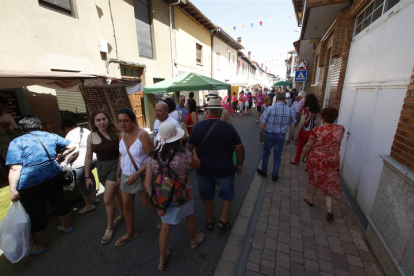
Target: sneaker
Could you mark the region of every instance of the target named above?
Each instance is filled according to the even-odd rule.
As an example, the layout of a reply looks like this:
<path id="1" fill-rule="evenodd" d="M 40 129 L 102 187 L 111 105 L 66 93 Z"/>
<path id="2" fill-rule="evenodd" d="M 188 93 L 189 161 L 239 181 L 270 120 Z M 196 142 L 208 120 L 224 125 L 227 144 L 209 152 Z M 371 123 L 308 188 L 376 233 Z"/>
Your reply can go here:
<path id="1" fill-rule="evenodd" d="M 277 182 L 278 178 L 278 176 L 276 176 L 272 175 L 272 180 L 273 182 Z"/>
<path id="2" fill-rule="evenodd" d="M 267 177 L 267 173 L 260 169 L 257 169 L 257 173 L 262 176 L 265 177 Z"/>

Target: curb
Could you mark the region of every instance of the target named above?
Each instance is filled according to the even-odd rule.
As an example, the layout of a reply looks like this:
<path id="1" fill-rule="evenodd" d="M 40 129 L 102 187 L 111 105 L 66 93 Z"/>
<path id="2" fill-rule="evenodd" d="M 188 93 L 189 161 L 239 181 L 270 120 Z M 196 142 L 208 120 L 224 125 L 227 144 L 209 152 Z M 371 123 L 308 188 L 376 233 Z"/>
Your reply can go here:
<path id="1" fill-rule="evenodd" d="M 213 275 L 216 276 L 226 275 L 230 276 L 235 275 L 244 275 L 249 253 L 261 206 L 267 182 L 267 178 L 262 177 L 255 173 L 255 174 L 238 215 L 220 259 Z M 269 167 L 273 166 L 271 163 L 273 152 L 269 157 Z M 261 166 L 261 160 L 258 165 Z"/>

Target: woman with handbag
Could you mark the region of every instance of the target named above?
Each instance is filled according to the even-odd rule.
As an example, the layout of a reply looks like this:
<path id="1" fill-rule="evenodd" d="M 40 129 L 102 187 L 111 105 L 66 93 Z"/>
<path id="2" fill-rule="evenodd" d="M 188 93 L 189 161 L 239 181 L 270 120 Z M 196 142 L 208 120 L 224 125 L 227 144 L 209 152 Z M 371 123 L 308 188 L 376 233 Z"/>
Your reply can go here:
<path id="1" fill-rule="evenodd" d="M 41 130 L 41 122 L 38 118 L 34 117 L 26 117 L 19 121 L 19 126 L 26 134 L 16 138 L 10 143 L 7 154 L 6 165 L 10 165 L 9 179 L 11 194 L 11 199 L 13 202 L 20 201 L 28 214 L 30 218 L 31 226 L 31 231 L 33 238 L 33 244 L 29 255 L 41 254 L 45 251 L 44 244 L 44 240 L 47 224 L 47 216 L 46 199 L 50 202 L 58 216 L 62 225 L 57 226 L 57 230 L 68 234 L 74 232 L 70 225 L 71 212 L 70 207 L 66 199 L 60 179 L 60 175 L 62 170 L 56 159 L 57 152 L 62 151 L 61 156 L 66 159 L 65 161 L 72 159 L 78 153 L 78 149 L 77 145 L 72 143 L 68 140 L 56 135 Z"/>
<path id="2" fill-rule="evenodd" d="M 118 122 L 121 132 L 119 143 L 119 158 L 117 174 L 117 184 L 120 185 L 123 207 L 123 212 L 128 232 L 116 241 L 115 246 L 121 246 L 137 236 L 134 223 L 135 218 L 134 213 L 134 207 L 135 195 L 140 193 L 142 204 L 147 207 L 156 211 L 155 207 L 151 203 L 148 193 L 142 192 L 143 188 L 142 183 L 146 169 L 145 164 L 150 154 L 154 148 L 153 141 L 149 134 L 138 126 L 135 114 L 131 109 L 121 109 L 118 114 Z"/>
<path id="3" fill-rule="evenodd" d="M 101 239 L 101 244 L 107 244 L 112 239 L 114 228 L 123 221 L 122 201 L 116 181 L 116 176 L 119 154 L 118 148 L 119 140 L 119 132 L 111 117 L 106 112 L 98 109 L 91 114 L 89 123 L 93 131 L 88 137 L 86 154 L 85 159 L 85 180 L 87 189 L 92 185 L 91 174 L 93 153 L 96 153 L 96 166 L 98 173 L 99 181 L 105 186 L 104 200 L 107 216 L 107 227 L 104 235 Z M 120 214 L 115 218 L 116 209 L 118 209 Z"/>
<path id="4" fill-rule="evenodd" d="M 293 165 L 299 165 L 300 158 L 303 148 L 306 144 L 310 136 L 312 130 L 319 125 L 321 119 L 320 115 L 320 111 L 321 111 L 317 97 L 313 94 L 308 94 L 305 99 L 304 106 L 298 128 L 295 135 L 295 139 L 297 142 L 297 148 L 294 160 L 289 162 Z"/>
<path id="5" fill-rule="evenodd" d="M 153 190 L 154 180 L 161 168 L 160 163 L 165 165 L 179 178 L 180 182 L 184 184 L 185 195 L 184 203 L 176 207 L 169 207 L 165 209 L 158 209 L 158 213 L 162 221 L 162 227 L 159 236 L 159 245 L 160 257 L 158 267 L 160 271 L 164 270 L 169 259 L 170 253 L 168 249 L 170 226 L 179 224 L 182 219 L 186 218 L 188 231 L 190 238 L 190 247 L 194 249 L 205 240 L 205 233 L 196 234 L 196 226 L 194 214 L 194 206 L 192 198 L 192 188 L 188 182 L 187 178 L 188 172 L 191 168 L 200 169 L 200 161 L 196 153 L 196 149 L 193 150 L 193 154 L 182 146 L 180 141 L 184 134 L 183 130 L 178 128 L 170 122 L 166 122 L 161 125 L 157 136 L 158 144 L 157 148 L 151 153 L 151 157 L 147 163 L 146 167 L 145 188 L 149 195 L 156 192 Z"/>

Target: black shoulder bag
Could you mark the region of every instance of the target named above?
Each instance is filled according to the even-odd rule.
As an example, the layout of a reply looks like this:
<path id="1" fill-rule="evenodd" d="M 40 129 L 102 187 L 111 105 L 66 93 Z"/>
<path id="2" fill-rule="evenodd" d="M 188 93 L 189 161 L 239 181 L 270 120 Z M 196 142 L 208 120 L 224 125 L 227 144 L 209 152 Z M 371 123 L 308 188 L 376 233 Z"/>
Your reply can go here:
<path id="1" fill-rule="evenodd" d="M 198 147 L 196 148 L 202 148 L 202 147 L 211 133 L 219 122 L 221 120 L 217 119 L 215 119 L 217 120 L 213 123 L 205 134 Z"/>
<path id="2" fill-rule="evenodd" d="M 72 171 L 63 171 L 59 168 L 57 166 L 54 161 L 54 159 L 52 159 L 48 151 L 40 139 L 35 135 L 31 133 L 28 133 L 31 135 L 35 137 L 41 145 L 46 153 L 47 156 L 52 165 L 53 166 L 54 166 L 58 169 L 59 173 L 59 180 L 63 186 L 68 186 L 71 184 L 72 184 L 74 178 L 73 173 Z"/>

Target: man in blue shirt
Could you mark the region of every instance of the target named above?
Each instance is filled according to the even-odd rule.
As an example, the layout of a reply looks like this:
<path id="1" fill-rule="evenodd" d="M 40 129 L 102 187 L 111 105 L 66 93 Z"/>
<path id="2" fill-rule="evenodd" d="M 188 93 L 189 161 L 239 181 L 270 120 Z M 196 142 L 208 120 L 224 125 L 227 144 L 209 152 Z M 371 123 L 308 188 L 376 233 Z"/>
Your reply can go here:
<path id="1" fill-rule="evenodd" d="M 220 186 L 220 191 L 219 196 L 222 200 L 222 210 L 217 227 L 223 230 L 231 228 L 228 219 L 228 213 L 235 194 L 234 186 L 235 174 L 241 175 L 243 171 L 243 166 L 245 150 L 240 138 L 236 130 L 232 125 L 220 120 L 221 113 L 223 109 L 219 98 L 210 99 L 206 108 L 208 115 L 206 119 L 198 122 L 194 127 L 188 141 L 187 148 L 191 151 L 196 148 L 201 163 L 201 167 L 196 173 L 198 183 L 200 199 L 203 200 L 207 219 L 207 230 L 213 230 L 215 226 L 215 220 L 213 207 L 213 203 L 216 185 Z M 236 152 L 237 158 L 237 164 L 233 163 L 234 150 Z M 214 127 L 209 134 L 209 128 Z"/>
<path id="2" fill-rule="evenodd" d="M 295 113 L 285 104 L 286 97 L 285 93 L 279 91 L 276 95 L 276 103 L 267 109 L 261 118 L 260 133 L 259 138 L 260 142 L 264 142 L 264 147 L 262 157 L 262 165 L 261 169 L 257 169 L 257 173 L 267 178 L 268 164 L 268 160 L 272 147 L 274 147 L 274 160 L 272 174 L 272 181 L 278 181 L 278 172 L 281 162 L 281 155 L 285 142 L 286 134 L 290 127 L 289 138 L 286 142 L 286 145 L 289 145 L 294 133 Z"/>
<path id="3" fill-rule="evenodd" d="M 176 106 L 176 111 L 177 109 L 180 113 L 181 111 L 181 115 L 184 121 L 185 124 L 186 122 L 186 117 L 188 113 L 188 111 L 185 106 L 185 101 L 186 99 L 184 95 L 181 95 L 179 98 L 179 102 Z"/>

